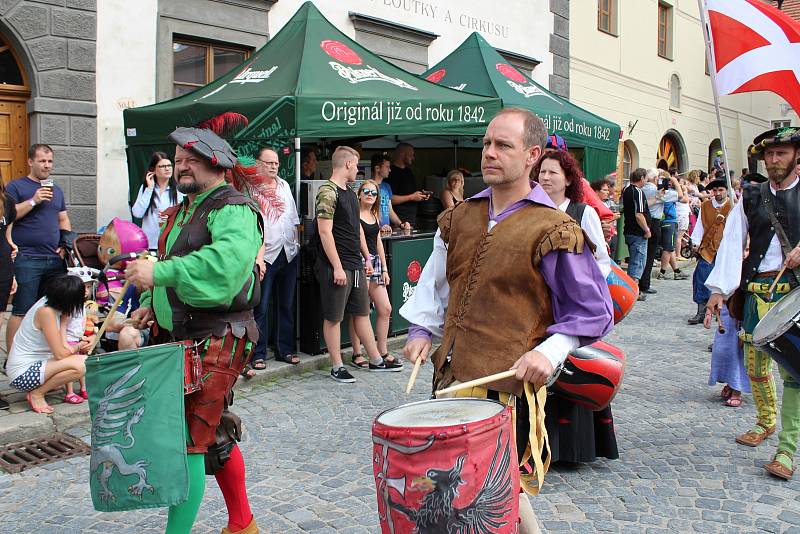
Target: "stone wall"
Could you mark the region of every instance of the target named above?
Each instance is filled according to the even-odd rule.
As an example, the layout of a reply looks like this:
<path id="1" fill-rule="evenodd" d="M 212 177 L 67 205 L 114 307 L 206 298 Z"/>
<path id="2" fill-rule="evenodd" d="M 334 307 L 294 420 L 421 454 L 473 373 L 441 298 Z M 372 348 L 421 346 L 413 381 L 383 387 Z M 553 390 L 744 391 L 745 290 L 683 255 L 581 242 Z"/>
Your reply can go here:
<path id="1" fill-rule="evenodd" d="M 96 16 L 96 0 L 0 0 L 0 30 L 9 40 L 20 57 L 31 89 L 31 97 L 28 103 L 30 143 L 46 143 L 54 147 L 54 179 L 63 190 L 68 204 L 68 212 L 75 231 L 90 232 L 96 230 L 96 185 L 97 135 L 95 94 Z"/>
<path id="2" fill-rule="evenodd" d="M 553 72 L 550 76 L 549 85 L 550 90 L 556 94 L 568 99 L 570 94 L 569 73 L 570 50 L 569 45 L 569 0 L 550 0 L 550 10 L 554 16 L 553 31 L 550 37 L 550 51 L 553 55 Z"/>

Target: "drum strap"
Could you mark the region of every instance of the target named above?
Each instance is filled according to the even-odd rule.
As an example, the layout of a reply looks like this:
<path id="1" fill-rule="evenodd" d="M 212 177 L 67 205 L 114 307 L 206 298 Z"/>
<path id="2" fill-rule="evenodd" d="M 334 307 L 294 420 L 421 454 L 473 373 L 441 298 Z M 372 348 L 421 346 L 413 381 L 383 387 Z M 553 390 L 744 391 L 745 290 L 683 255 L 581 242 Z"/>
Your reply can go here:
<path id="1" fill-rule="evenodd" d="M 800 242 L 796 245 L 792 245 L 782 225 L 777 217 L 773 196 L 769 188 L 769 183 L 765 182 L 761 187 L 761 193 L 766 209 L 768 216 L 778 238 L 783 252 L 784 258 L 786 258 L 794 247 L 800 245 Z M 795 284 L 800 281 L 800 267 L 793 269 L 788 269 L 793 273 Z"/>
<path id="2" fill-rule="evenodd" d="M 524 390 L 531 414 L 531 422 L 528 447 L 523 455 L 522 463 L 533 460 L 535 468 L 534 474 L 520 473 L 521 488 L 529 495 L 537 495 L 543 486 L 545 475 L 550 468 L 551 454 L 548 435 L 545 426 L 545 413 L 544 408 L 547 397 L 547 391 L 545 387 L 540 387 L 538 392 L 534 392 L 531 384 L 527 382 L 524 385 Z M 542 460 L 543 453 L 546 448 L 546 458 Z"/>

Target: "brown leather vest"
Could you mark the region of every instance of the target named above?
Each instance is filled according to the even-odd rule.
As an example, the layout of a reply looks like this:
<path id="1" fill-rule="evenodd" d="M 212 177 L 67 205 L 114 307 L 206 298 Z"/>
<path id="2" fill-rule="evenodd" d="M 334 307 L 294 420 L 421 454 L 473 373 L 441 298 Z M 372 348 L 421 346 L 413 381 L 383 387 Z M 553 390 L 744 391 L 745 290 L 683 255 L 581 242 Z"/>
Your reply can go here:
<path id="1" fill-rule="evenodd" d="M 433 356 L 436 376 L 433 383 L 442 386 L 448 355 L 452 351 L 450 365 L 446 372 L 462 382 L 508 370 L 518 358 L 541 342 L 546 336 L 546 330 L 553 322 L 550 291 L 538 269 L 542 257 L 552 251 L 583 252 L 584 236 L 579 225 L 567 215 L 559 210 L 532 203 L 517 211 L 488 231 L 488 199 L 474 199 L 459 204 L 439 216 L 439 226 L 443 240 L 448 244 L 447 263 L 447 277 L 450 293 L 442 343 Z M 492 390 L 522 395 L 522 382 L 514 378 L 492 383 Z"/>
<path id="2" fill-rule="evenodd" d="M 720 245 L 727 217 L 732 208 L 729 199 L 724 205 L 719 208 L 714 207 L 711 200 L 709 199 L 703 202 L 701 206 L 700 215 L 704 232 L 698 251 L 704 260 L 710 263 L 714 261 L 717 252 Z"/>
<path id="3" fill-rule="evenodd" d="M 229 305 L 223 304 L 213 308 L 194 308 L 187 305 L 180 300 L 173 288 L 167 287 L 167 295 L 172 311 L 172 336 L 176 339 L 201 339 L 210 335 L 224 337 L 229 327 L 236 338 L 246 337 L 255 343 L 258 339 L 259 332 L 253 316 L 253 309 L 258 305 L 261 293 L 253 257 L 253 271 L 245 280 L 242 288 Z M 166 256 L 166 240 L 183 205 L 174 206 L 165 211 L 168 217 L 166 225 L 160 236 L 158 246 L 159 260 L 181 257 L 212 243 L 212 237 L 207 225 L 209 213 L 228 205 L 246 205 L 254 211 L 261 227 L 261 220 L 258 209 L 252 201 L 229 185 L 225 185 L 214 191 L 196 207 L 192 216 L 182 227 L 179 234 Z"/>

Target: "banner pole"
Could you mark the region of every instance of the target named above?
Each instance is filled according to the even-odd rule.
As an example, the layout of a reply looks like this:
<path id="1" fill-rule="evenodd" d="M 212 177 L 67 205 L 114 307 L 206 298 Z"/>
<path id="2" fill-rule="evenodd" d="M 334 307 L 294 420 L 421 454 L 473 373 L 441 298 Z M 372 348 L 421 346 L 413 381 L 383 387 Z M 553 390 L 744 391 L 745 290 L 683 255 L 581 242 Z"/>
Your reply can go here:
<path id="1" fill-rule="evenodd" d="M 707 11 L 705 4 L 705 0 L 697 0 L 700 14 L 701 25 L 702 27 L 711 81 L 715 112 L 720 136 L 720 141 L 723 153 L 725 179 L 732 206 L 735 202 L 735 196 L 730 177 L 730 168 L 728 154 L 722 125 L 719 100 L 719 96 L 716 77 L 717 71 L 715 61 L 713 43 L 713 37 L 708 20 Z"/>

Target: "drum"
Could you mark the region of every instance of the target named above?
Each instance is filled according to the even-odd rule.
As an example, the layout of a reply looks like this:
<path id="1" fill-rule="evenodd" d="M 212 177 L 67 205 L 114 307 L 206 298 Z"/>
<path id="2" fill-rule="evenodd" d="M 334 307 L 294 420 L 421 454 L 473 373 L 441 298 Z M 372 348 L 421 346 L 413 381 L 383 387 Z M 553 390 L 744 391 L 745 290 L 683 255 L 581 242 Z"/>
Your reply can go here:
<path id="1" fill-rule="evenodd" d="M 184 396 L 199 390 L 202 388 L 202 360 L 196 344 L 192 341 L 181 341 L 184 346 Z"/>
<path id="2" fill-rule="evenodd" d="M 456 398 L 425 401 L 400 406 L 381 413 L 373 423 L 373 467 L 377 490 L 378 510 L 382 534 L 403 534 L 461 532 L 508 534 L 518 533 L 520 480 L 511 408 L 492 400 L 468 398 Z"/>
<path id="3" fill-rule="evenodd" d="M 611 271 L 606 279 L 612 300 L 613 307 L 614 323 L 617 324 L 631 311 L 638 298 L 639 292 L 637 284 L 611 259 Z"/>
<path id="4" fill-rule="evenodd" d="M 797 381 L 800 382 L 800 288 L 795 288 L 779 300 L 758 323 L 753 332 L 753 344 L 766 352 Z"/>
<path id="5" fill-rule="evenodd" d="M 607 342 L 598 341 L 590 345 L 578 348 L 567 356 L 566 360 L 556 371 L 547 386 L 549 391 L 553 392 L 575 403 L 596 411 L 601 410 L 608 406 L 621 386 L 624 373 L 625 355 L 623 351 Z"/>

